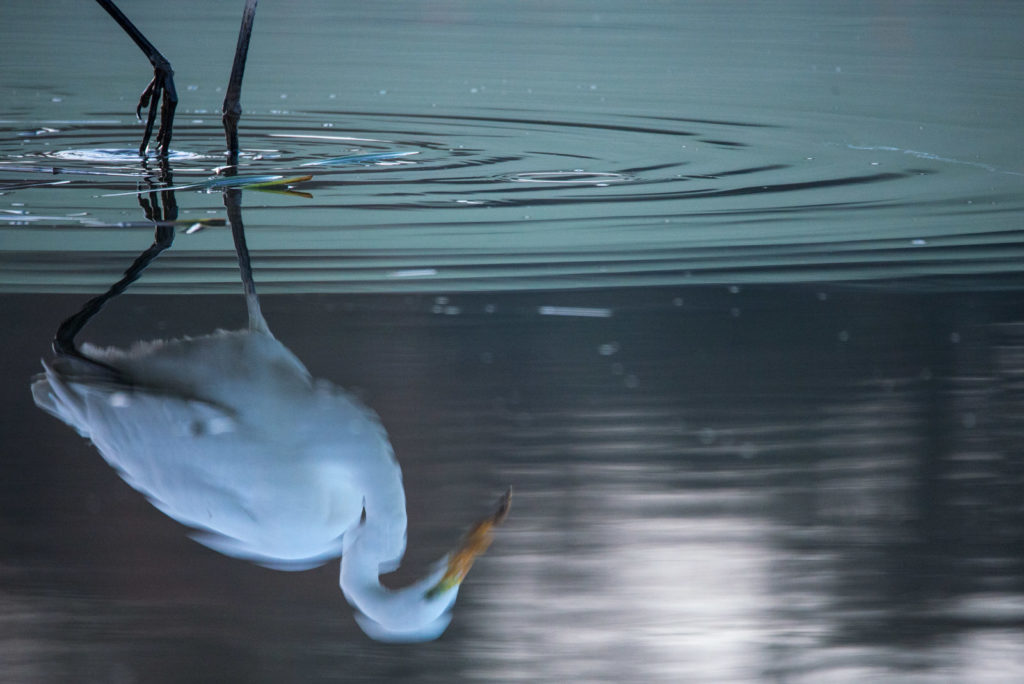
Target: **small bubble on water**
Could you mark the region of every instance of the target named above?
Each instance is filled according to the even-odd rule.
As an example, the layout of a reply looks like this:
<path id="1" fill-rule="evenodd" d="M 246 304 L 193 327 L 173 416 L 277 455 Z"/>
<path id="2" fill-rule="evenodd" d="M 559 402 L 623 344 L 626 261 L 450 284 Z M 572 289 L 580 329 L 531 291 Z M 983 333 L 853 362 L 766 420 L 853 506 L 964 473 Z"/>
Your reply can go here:
<path id="1" fill-rule="evenodd" d="M 843 330 L 838 333 L 837 337 L 840 342 L 848 342 L 850 338 L 849 331 Z"/>
<path id="2" fill-rule="evenodd" d="M 619 350 L 619 346 L 617 342 L 611 342 L 609 343 L 601 344 L 598 349 L 599 354 L 603 356 L 610 356 L 615 354 Z"/>
<path id="3" fill-rule="evenodd" d="M 959 333 L 957 332 L 952 332 L 950 335 L 950 342 L 956 344 L 960 342 L 961 341 L 961 337 Z"/>

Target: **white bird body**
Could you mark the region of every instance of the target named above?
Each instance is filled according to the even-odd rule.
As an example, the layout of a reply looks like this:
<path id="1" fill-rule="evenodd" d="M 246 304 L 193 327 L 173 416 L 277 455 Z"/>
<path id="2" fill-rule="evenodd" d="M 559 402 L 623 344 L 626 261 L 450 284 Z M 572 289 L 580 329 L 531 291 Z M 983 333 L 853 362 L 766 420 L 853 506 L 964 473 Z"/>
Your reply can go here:
<path id="1" fill-rule="evenodd" d="M 57 357 L 31 385 L 35 403 L 91 440 L 105 460 L 162 512 L 197 530 L 198 541 L 225 554 L 284 569 L 311 567 L 341 555 L 340 586 L 347 600 L 358 609 L 357 622 L 372 638 L 394 641 L 419 641 L 437 638 L 447 626 L 458 589 L 475 556 L 488 547 L 491 528 L 504 520 L 509 508 L 510 489 L 493 515 L 477 523 L 457 550 L 445 557 L 422 581 L 395 591 L 381 585 L 379 576 L 396 568 L 405 552 L 407 520 L 401 471 L 378 417 L 348 393 L 324 380 L 313 380 L 304 365 L 271 334 L 259 309 L 241 219 L 241 188 L 224 183 L 225 203 L 239 262 L 249 316 L 249 329 L 171 340 L 138 343 L 128 350 L 77 345 L 74 338 L 109 299 L 122 293 L 174 239 L 174 221 L 158 221 L 153 245 L 138 257 L 121 280 L 61 324 L 53 341 Z M 141 49 L 154 67 L 154 78 L 141 97 L 137 111 L 150 107 L 139 156 L 145 156 L 158 102 L 162 102 L 157 154 L 166 161 L 177 98 L 169 62 L 110 0 L 97 0 Z M 241 82 L 257 1 L 247 0 L 223 109 L 229 167 L 237 172 Z M 162 187 L 159 192 L 173 196 L 174 187 Z"/>
<path id="2" fill-rule="evenodd" d="M 91 440 L 109 464 L 165 514 L 201 531 L 195 538 L 220 552 L 285 569 L 303 569 L 342 554 L 345 532 L 358 525 L 365 504 L 371 528 L 387 527 L 374 536 L 391 540 L 376 555 L 383 564 L 397 563 L 404 551 L 406 519 L 401 474 L 385 432 L 375 414 L 343 390 L 324 380 L 314 381 L 302 363 L 270 334 L 258 330 L 215 333 L 199 337 L 140 343 L 128 350 L 83 346 L 85 355 L 115 369 L 119 373 L 70 357 L 45 365 L 46 373 L 33 387 L 37 403 Z"/>
<path id="3" fill-rule="evenodd" d="M 53 342 L 57 357 L 31 385 L 35 403 L 89 439 L 128 484 L 146 496 L 160 511 L 196 530 L 195 539 L 218 552 L 281 569 L 304 569 L 341 556 L 339 584 L 348 602 L 358 609 L 356 621 L 371 638 L 390 641 L 421 641 L 437 638 L 446 629 L 459 586 L 475 559 L 490 543 L 492 528 L 503 521 L 509 508 L 509 490 L 494 514 L 478 522 L 455 551 L 445 557 L 420 581 L 396 591 L 382 586 L 379 575 L 396 569 L 406 549 L 407 517 L 401 471 L 379 417 L 349 393 L 325 380 L 314 380 L 303 364 L 271 334 L 258 305 L 235 196 L 226 195 L 246 295 L 249 323 L 247 330 L 137 343 L 129 349 L 76 346 L 73 338 L 104 303 L 124 290 L 168 244 L 159 237 L 114 286 L 62 323 Z"/>

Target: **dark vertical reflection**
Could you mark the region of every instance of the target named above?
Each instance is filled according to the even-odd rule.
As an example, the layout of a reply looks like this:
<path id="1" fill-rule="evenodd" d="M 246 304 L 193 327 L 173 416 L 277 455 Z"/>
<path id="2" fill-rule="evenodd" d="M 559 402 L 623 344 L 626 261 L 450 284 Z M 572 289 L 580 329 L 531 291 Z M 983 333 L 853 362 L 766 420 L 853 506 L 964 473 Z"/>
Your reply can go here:
<path id="1" fill-rule="evenodd" d="M 284 576 L 220 559 L 180 537 L 180 529 L 123 490 L 90 450 L 53 433 L 11 399 L 12 417 L 25 447 L 3 501 L 6 519 L 20 521 L 19 541 L 7 541 L 11 598 L 36 652 L 57 653 L 55 670 L 103 669 L 67 645 L 71 633 L 142 679 L 165 668 L 180 674 L 202 666 L 231 676 L 325 676 L 343 663 L 368 679 L 559 680 L 731 681 L 914 680 L 994 681 L 1021 666 L 1015 645 L 1024 631 L 1022 417 L 1024 342 L 1021 309 L 1010 298 L 768 287 L 734 292 L 710 289 L 432 297 L 264 297 L 263 306 L 277 333 L 318 375 L 336 378 L 359 391 L 387 423 L 407 481 L 417 483 L 409 499 L 412 576 L 476 509 L 459 492 L 489 491 L 509 480 L 517 485 L 517 515 L 462 597 L 458 619 L 434 650 L 355 649 L 358 635 L 323 598 L 323 572 Z M 112 304 L 111 315 L 131 312 L 138 327 L 204 328 L 237 313 L 237 298 L 135 297 Z M 547 305 L 607 307 L 608 319 L 540 315 Z M 115 340 L 124 332 L 95 321 L 96 337 Z M 25 297 L 19 320 L 42 301 Z M 108 637 L 111 629 L 140 636 Z"/>

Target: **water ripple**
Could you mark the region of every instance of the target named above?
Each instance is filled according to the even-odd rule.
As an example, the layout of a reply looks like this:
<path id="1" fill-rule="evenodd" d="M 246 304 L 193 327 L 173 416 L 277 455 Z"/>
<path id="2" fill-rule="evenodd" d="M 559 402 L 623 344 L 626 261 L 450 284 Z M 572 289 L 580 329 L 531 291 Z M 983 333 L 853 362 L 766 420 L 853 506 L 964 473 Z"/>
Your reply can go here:
<path id="1" fill-rule="evenodd" d="M 240 174 L 314 178 L 273 193 L 246 190 L 245 216 L 257 269 L 267 273 L 266 291 L 526 289 L 719 282 L 790 282 L 1003 275 L 1019 272 L 1024 239 L 1010 222 L 1022 207 L 1018 180 L 1009 173 L 997 174 L 983 162 L 961 162 L 946 154 L 825 139 L 806 123 L 608 115 L 575 121 L 544 112 L 488 110 L 467 114 L 326 110 L 246 115 Z M 174 199 L 182 225 L 224 215 L 215 178 L 223 161 L 219 126 L 183 123 L 176 130 L 169 179 L 129 147 L 139 130 L 104 121 L 12 126 L 0 147 L 0 234 L 3 238 L 1 289 L 33 291 L 97 286 L 99 255 L 131 252 L 149 237 L 137 233 L 148 224 L 137 200 L 158 201 L 168 185 L 179 188 Z M 157 289 L 213 291 L 232 288 L 230 241 L 224 231 L 206 229 L 183 236 Z"/>

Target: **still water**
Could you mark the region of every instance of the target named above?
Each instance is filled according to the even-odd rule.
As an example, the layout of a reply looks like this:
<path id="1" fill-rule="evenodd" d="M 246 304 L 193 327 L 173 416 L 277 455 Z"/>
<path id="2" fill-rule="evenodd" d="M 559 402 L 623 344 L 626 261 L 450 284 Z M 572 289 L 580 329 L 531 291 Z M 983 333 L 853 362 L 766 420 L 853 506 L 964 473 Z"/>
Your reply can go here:
<path id="1" fill-rule="evenodd" d="M 418 579 L 512 485 L 512 511 L 462 585 L 449 627 L 437 641 L 393 645 L 368 638 L 339 588 L 338 561 L 287 573 L 199 545 L 164 500 L 160 511 L 138 492 L 139 479 L 34 403 L 30 387 L 60 322 L 113 284 L 153 239 L 154 219 L 174 220 L 174 243 L 80 337 L 103 348 L 245 328 L 246 312 L 221 180 L 224 142 L 218 113 L 235 43 L 242 2 L 120 3 L 174 65 L 180 100 L 168 170 L 133 153 L 142 135 L 132 110 L 152 71 L 116 25 L 92 3 L 9 1 L 0 6 L 0 294 L 3 395 L 0 495 L 0 668 L 5 681 L 302 681 L 1017 682 L 1024 679 L 1024 320 L 1022 277 L 1024 8 L 1014 3 L 822 3 L 398 2 L 376 4 L 265 0 L 258 10 L 243 93 L 240 175 L 312 177 L 286 186 L 242 189 L 240 210 L 263 314 L 278 341 L 316 377 L 345 388 L 379 415 L 403 472 L 409 548 L 389 587 Z M 247 489 L 242 470 L 220 489 Z"/>

